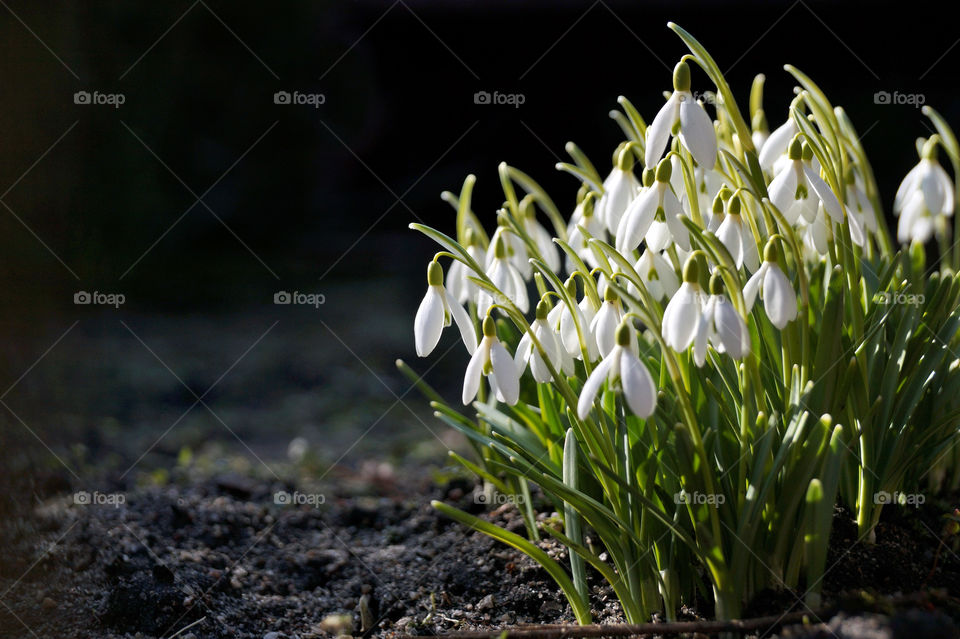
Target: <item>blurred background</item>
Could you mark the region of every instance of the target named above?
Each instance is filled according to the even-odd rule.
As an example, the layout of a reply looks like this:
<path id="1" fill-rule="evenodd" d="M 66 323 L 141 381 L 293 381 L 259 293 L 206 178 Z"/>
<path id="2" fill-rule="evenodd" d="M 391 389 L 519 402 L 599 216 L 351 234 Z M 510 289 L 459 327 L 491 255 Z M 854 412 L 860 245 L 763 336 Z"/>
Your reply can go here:
<path id="1" fill-rule="evenodd" d="M 134 4 L 102 0 L 53 5 L 22 0 L 1 0 L 0 13 L 0 447 L 5 469 L 77 480 L 106 470 L 123 481 L 163 481 L 165 470 L 190 455 L 231 456 L 252 472 L 271 473 L 274 461 L 309 450 L 319 467 L 354 472 L 366 463 L 441 464 L 450 436 L 393 365 L 403 357 L 449 396 L 456 397 L 467 355 L 449 333 L 431 359 L 414 361 L 412 327 L 433 245 L 406 227 L 413 220 L 452 230 L 453 210 L 438 197 L 443 190 L 457 191 L 468 172 L 478 175 L 473 208 L 489 222 L 501 200 L 495 167 L 504 160 L 538 179 L 562 209 L 571 212 L 577 184 L 553 169 L 569 139 L 578 143 L 604 174 L 621 133 L 607 114 L 622 93 L 650 120 L 670 87 L 670 70 L 686 49 L 665 23 L 673 19 L 701 40 L 724 70 L 744 109 L 754 73 L 767 74 L 765 105 L 772 129 L 785 119 L 793 84 L 781 65 L 792 62 L 816 80 L 835 103 L 845 106 L 862 136 L 888 208 L 902 175 L 915 163 L 914 137 L 930 133 L 917 101 L 935 106 L 954 126 L 960 125 L 957 31 L 938 4 L 880 2 L 587 2 L 426 0 L 245 3 L 205 0 Z M 522 95 L 522 104 L 476 104 L 475 93 Z M 275 295 L 297 291 L 322 304 L 275 304 Z M 694 70 L 694 89 L 710 89 L 704 74 Z"/>

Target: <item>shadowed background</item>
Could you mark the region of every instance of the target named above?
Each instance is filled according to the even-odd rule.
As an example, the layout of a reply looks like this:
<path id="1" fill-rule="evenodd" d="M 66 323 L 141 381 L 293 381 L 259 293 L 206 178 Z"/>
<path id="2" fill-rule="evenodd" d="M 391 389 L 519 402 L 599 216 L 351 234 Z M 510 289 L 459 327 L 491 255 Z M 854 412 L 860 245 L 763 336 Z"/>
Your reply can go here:
<path id="1" fill-rule="evenodd" d="M 568 213 L 578 184 L 553 169 L 569 139 L 578 143 L 604 174 L 621 133 L 607 115 L 622 93 L 650 120 L 670 87 L 670 69 L 686 48 L 664 25 L 673 19 L 701 40 L 722 67 L 744 109 L 754 73 L 767 74 L 765 108 L 772 128 L 784 121 L 793 84 L 781 65 L 792 62 L 818 82 L 833 102 L 844 106 L 862 135 L 888 209 L 899 180 L 916 161 L 914 138 L 930 133 L 918 107 L 876 103 L 877 91 L 919 96 L 958 125 L 956 34 L 937 5 L 888 3 L 742 2 L 362 2 L 228 3 L 210 0 L 132 5 L 120 2 L 72 3 L 55 9 L 18 0 L 3 0 L 0 15 L 0 447 L 13 468 L 68 469 L 75 481 L 103 466 L 131 478 L 168 467 L 183 450 L 230 450 L 264 473 L 295 436 L 305 437 L 323 465 L 356 465 L 366 458 L 438 461 L 449 436 L 392 365 L 396 357 L 413 360 L 412 318 L 425 286 L 424 267 L 435 248 L 405 227 L 416 219 L 450 232 L 453 212 L 438 196 L 443 189 L 458 192 L 465 174 L 478 175 L 473 208 L 487 222 L 501 202 L 495 167 L 505 160 L 538 180 Z M 449 396 L 455 398 L 467 355 L 447 334 L 433 357 L 413 364 Z M 73 304 L 78 291 L 123 294 L 121 308 Z M 323 294 L 320 307 L 273 304 L 277 291 Z M 522 106 L 474 104 L 478 91 L 522 94 Z M 123 95 L 121 106 L 74 103 L 78 91 Z M 278 92 L 323 95 L 323 105 L 274 103 Z M 711 89 L 703 73 L 694 68 L 694 90 Z"/>

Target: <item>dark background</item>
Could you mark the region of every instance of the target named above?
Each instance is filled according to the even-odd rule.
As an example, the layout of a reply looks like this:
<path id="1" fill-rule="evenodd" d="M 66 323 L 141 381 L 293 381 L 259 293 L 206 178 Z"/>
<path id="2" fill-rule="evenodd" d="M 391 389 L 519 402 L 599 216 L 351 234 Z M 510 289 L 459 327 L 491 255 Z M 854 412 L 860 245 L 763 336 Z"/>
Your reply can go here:
<path id="1" fill-rule="evenodd" d="M 816 80 L 835 104 L 844 105 L 862 135 L 888 208 L 901 177 L 916 161 L 914 138 L 930 133 L 918 107 L 874 103 L 877 90 L 920 95 L 956 126 L 960 121 L 956 82 L 958 32 L 944 14 L 947 4 L 876 2 L 457 2 L 453 1 L 236 3 L 213 0 L 153 3 L 104 2 L 46 3 L 5 0 L 0 5 L 0 249 L 0 445 L 20 464 L 66 464 L 79 479 L 85 465 L 107 464 L 127 472 L 166 465 L 181 448 L 221 445 L 268 460 L 281 454 L 292 436 L 304 435 L 328 463 L 371 456 L 433 458 L 447 434 L 392 367 L 395 357 L 413 359 L 412 323 L 432 245 L 405 227 L 417 219 L 450 231 L 453 210 L 438 198 L 442 190 L 458 191 L 466 173 L 478 174 L 474 210 L 489 222 L 501 199 L 495 167 L 504 160 L 534 176 L 565 211 L 571 211 L 577 183 L 553 169 L 569 139 L 578 143 L 604 174 L 621 132 L 606 115 L 623 93 L 651 120 L 670 87 L 670 68 L 687 50 L 665 24 L 672 19 L 699 38 L 725 72 L 744 110 L 753 74 L 767 74 L 766 109 L 772 129 L 784 120 L 793 84 L 781 65 L 792 62 Z M 449 338 L 419 370 L 439 362 L 427 378 L 455 395 L 466 356 Z M 326 303 L 318 309 L 272 305 L 279 290 L 324 293 Z M 121 309 L 73 305 L 79 290 L 123 293 L 127 301 Z M 72 95 L 81 90 L 124 94 L 123 106 L 76 105 Z M 476 105 L 472 96 L 478 91 L 524 94 L 523 106 Z M 273 104 L 279 90 L 325 94 L 323 106 Z M 694 90 L 712 89 L 703 74 L 694 69 Z"/>

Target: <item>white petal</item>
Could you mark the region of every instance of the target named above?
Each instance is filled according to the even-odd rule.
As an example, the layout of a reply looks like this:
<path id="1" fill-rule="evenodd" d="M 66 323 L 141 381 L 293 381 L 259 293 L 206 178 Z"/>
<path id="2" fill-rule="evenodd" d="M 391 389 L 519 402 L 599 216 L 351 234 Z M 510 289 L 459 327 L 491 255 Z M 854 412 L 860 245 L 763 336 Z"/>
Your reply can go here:
<path id="1" fill-rule="evenodd" d="M 923 160 L 910 170 L 904 178 L 899 187 L 895 196 L 894 205 L 894 213 L 899 214 L 907 202 L 908 197 L 915 191 L 923 171 Z"/>
<path id="2" fill-rule="evenodd" d="M 616 343 L 616 339 L 615 334 L 620 321 L 619 313 L 613 302 L 604 302 L 596 316 L 591 324 L 591 329 L 595 337 L 598 348 L 601 355 L 605 356 L 610 353 Z"/>
<path id="3" fill-rule="evenodd" d="M 728 215 L 720 225 L 717 231 L 717 237 L 730 253 L 738 270 L 743 265 L 744 249 L 740 230 L 734 220 L 734 216 Z"/>
<path id="4" fill-rule="evenodd" d="M 662 155 L 669 139 L 672 129 L 679 116 L 679 94 L 674 92 L 660 110 L 646 131 L 645 167 L 654 169 Z"/>
<path id="5" fill-rule="evenodd" d="M 744 321 L 729 302 L 725 298 L 721 298 L 715 306 L 713 322 L 716 333 L 716 339 L 723 345 L 723 350 L 735 359 L 741 359 L 749 352 L 750 348 L 749 334 Z"/>
<path id="6" fill-rule="evenodd" d="M 792 320 L 797 317 L 797 303 L 796 294 L 790 282 L 777 265 L 771 265 L 766 274 L 763 287 L 764 304 L 768 317 L 773 325 L 781 330 Z"/>
<path id="7" fill-rule="evenodd" d="M 826 255 L 829 250 L 828 236 L 826 218 L 825 214 L 819 214 L 816 218 L 808 227 L 809 236 L 813 243 L 814 248 L 821 256 Z"/>
<path id="8" fill-rule="evenodd" d="M 624 349 L 620 357 L 621 384 L 626 402 L 631 411 L 640 418 L 647 418 L 655 411 L 657 400 L 657 393 L 655 384 L 649 371 L 634 353 Z"/>
<path id="9" fill-rule="evenodd" d="M 698 319 L 701 313 L 701 305 L 698 298 L 699 294 L 692 284 L 684 282 L 668 304 L 664 312 L 662 324 L 662 334 L 667 344 L 678 352 L 686 350 L 694 338 Z"/>
<path id="10" fill-rule="evenodd" d="M 774 162 L 786 153 L 790 143 L 798 131 L 797 126 L 792 118 L 788 118 L 786 122 L 771 133 L 760 150 L 759 159 L 759 163 L 762 168 L 769 173 L 773 170 Z"/>
<path id="11" fill-rule="evenodd" d="M 592 407 L 596 396 L 600 388 L 614 363 L 614 357 L 607 357 L 595 367 L 585 383 L 580 395 L 578 402 L 577 411 L 578 417 L 582 420 L 586 418 Z"/>
<path id="12" fill-rule="evenodd" d="M 464 379 L 462 401 L 464 405 L 468 405 L 474 398 L 478 391 L 483 371 L 483 367 L 489 351 L 489 338 L 485 337 L 483 342 L 475 351 L 467 367 Z"/>
<path id="13" fill-rule="evenodd" d="M 601 199 L 604 200 L 603 221 L 610 232 L 615 234 L 622 217 L 628 206 L 634 199 L 639 188 L 639 184 L 634 175 L 631 171 L 623 171 L 619 169 L 614 169 L 610 186 L 605 192 Z"/>
<path id="14" fill-rule="evenodd" d="M 684 98 L 680 105 L 680 118 L 681 122 L 680 135 L 681 143 L 690 151 L 697 163 L 706 169 L 713 169 L 716 163 L 717 147 L 717 141 L 713 123 L 705 109 L 688 94 Z"/>
<path id="15" fill-rule="evenodd" d="M 447 306 L 460 332 L 462 340 L 468 352 L 471 354 L 476 350 L 477 344 L 476 330 L 474 325 L 466 311 L 452 295 L 449 291 L 445 291 Z"/>
<path id="16" fill-rule="evenodd" d="M 849 223 L 849 227 L 851 239 L 855 245 L 862 247 L 865 245 L 866 239 L 864 228 L 864 222 L 862 218 L 862 214 L 851 209 L 847 209 L 847 219 Z"/>
<path id="17" fill-rule="evenodd" d="M 942 186 L 937 177 L 932 161 L 927 160 L 923 162 L 924 168 L 921 173 L 920 181 L 919 185 L 922 190 L 927 210 L 934 214 L 942 213 L 945 196 Z"/>
<path id="18" fill-rule="evenodd" d="M 749 272 L 755 272 L 759 267 L 760 262 L 759 255 L 759 250 L 751 230 L 747 224 L 742 222 L 740 225 L 741 243 L 744 253 L 744 264 Z"/>
<path id="19" fill-rule="evenodd" d="M 667 213 L 665 217 L 666 224 L 672 238 L 679 248 L 688 252 L 691 248 L 689 232 L 683 222 L 680 215 Z"/>
<path id="20" fill-rule="evenodd" d="M 797 220 L 787 217 L 792 204 L 795 202 L 798 183 L 798 174 L 792 162 L 788 165 L 774 177 L 768 188 L 769 199 L 792 225 Z"/>
<path id="21" fill-rule="evenodd" d="M 508 269 L 512 283 L 511 299 L 524 314 L 529 311 L 529 302 L 526 285 L 520 271 L 515 268 L 511 264 Z"/>
<path id="22" fill-rule="evenodd" d="M 490 348 L 490 354 L 496 386 L 504 402 L 510 405 L 516 404 L 519 397 L 519 380 L 517 370 L 512 357 L 502 344 L 498 341 L 494 341 Z"/>
<path id="23" fill-rule="evenodd" d="M 529 333 L 524 333 L 517 346 L 514 358 L 514 362 L 519 376 L 522 376 L 525 371 L 528 361 L 532 351 L 532 343 Z"/>
<path id="24" fill-rule="evenodd" d="M 705 308 L 697 320 L 694 341 L 694 360 L 697 367 L 702 367 L 705 363 L 708 341 L 710 335 L 712 320 L 712 304 L 708 303 L 708 308 Z"/>
<path id="25" fill-rule="evenodd" d="M 633 200 L 621 220 L 617 229 L 616 240 L 616 248 L 622 253 L 631 251 L 637 248 L 654 220 L 659 200 L 657 188 L 648 188 Z"/>
<path id="26" fill-rule="evenodd" d="M 672 239 L 670 231 L 665 222 L 654 221 L 651 225 L 646 235 L 646 241 L 647 249 L 655 252 L 659 252 L 665 250 L 670 247 Z"/>
<path id="27" fill-rule="evenodd" d="M 768 262 L 764 261 L 756 272 L 749 278 L 744 287 L 743 291 L 743 295 L 747 312 L 750 312 L 755 302 L 757 294 L 763 282 L 766 272 L 770 267 Z"/>
<path id="28" fill-rule="evenodd" d="M 836 223 L 843 223 L 844 216 L 841 205 L 836 195 L 822 178 L 809 167 L 804 166 L 803 169 L 809 185 L 823 204 L 825 210 Z"/>
<path id="29" fill-rule="evenodd" d="M 414 328 L 416 350 L 419 357 L 426 357 L 431 353 L 439 341 L 444 325 L 445 317 L 442 288 L 438 286 L 430 285 L 417 311 Z"/>
<path id="30" fill-rule="evenodd" d="M 933 211 L 936 213 L 942 213 L 949 216 L 953 215 L 955 193 L 953 183 L 943 168 L 938 164 L 934 164 L 934 174 L 937 181 L 943 194 L 943 202 L 940 211 Z"/>

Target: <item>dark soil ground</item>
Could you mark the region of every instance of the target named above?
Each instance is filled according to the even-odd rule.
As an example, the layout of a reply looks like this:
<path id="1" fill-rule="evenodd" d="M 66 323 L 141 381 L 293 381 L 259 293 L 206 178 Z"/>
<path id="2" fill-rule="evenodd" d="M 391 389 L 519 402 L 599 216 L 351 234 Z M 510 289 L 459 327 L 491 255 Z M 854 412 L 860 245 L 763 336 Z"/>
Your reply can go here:
<path id="1" fill-rule="evenodd" d="M 572 622 L 571 611 L 545 572 L 517 552 L 435 514 L 429 506 L 430 498 L 443 499 L 523 534 L 523 524 L 511 505 L 492 510 L 474 500 L 474 483 L 465 479 L 397 478 L 384 467 L 368 466 L 361 474 L 337 477 L 335 484 L 353 487 L 342 496 L 328 490 L 321 506 L 275 504 L 275 492 L 302 488 L 235 474 L 178 480 L 125 492 L 122 506 L 76 504 L 68 477 L 52 470 L 4 480 L 6 495 L 30 494 L 33 508 L 15 507 L 24 500 L 7 501 L 0 526 L 0 637 L 87 638 L 142 637 L 189 637 L 279 639 L 355 635 L 427 634 L 532 623 Z M 939 546 L 945 502 L 907 511 L 889 507 L 872 546 L 860 542 L 846 512 L 837 514 L 824 589 L 826 603 L 846 610 L 819 627 L 783 629 L 784 637 L 957 637 L 951 617 L 960 619 L 960 560 L 950 544 Z M 745 611 L 750 615 L 777 614 L 801 607 L 797 594 L 770 591 L 756 598 Z M 623 621 L 612 593 L 597 581 L 592 602 L 597 623 Z M 101 496 L 124 487 L 105 483 Z M 911 595 L 898 603 L 883 596 Z M 683 618 L 698 619 L 693 610 Z M 563 556 L 555 545 L 549 552 Z"/>

